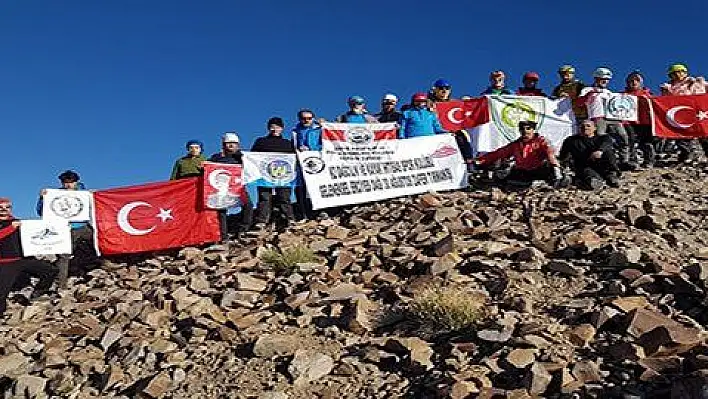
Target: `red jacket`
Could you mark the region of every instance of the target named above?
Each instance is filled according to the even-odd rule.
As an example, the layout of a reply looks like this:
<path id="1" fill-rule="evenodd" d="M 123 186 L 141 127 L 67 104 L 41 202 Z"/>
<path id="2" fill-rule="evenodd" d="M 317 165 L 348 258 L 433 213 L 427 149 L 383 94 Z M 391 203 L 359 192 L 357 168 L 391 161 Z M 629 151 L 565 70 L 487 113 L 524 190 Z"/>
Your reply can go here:
<path id="1" fill-rule="evenodd" d="M 516 94 L 522 96 L 538 96 L 547 97 L 543 91 L 541 90 L 543 89 L 535 88 L 529 88 L 521 87 L 517 89 Z"/>
<path id="2" fill-rule="evenodd" d="M 21 248 L 19 238 L 19 234 L 18 227 L 12 226 L 12 222 L 16 219 L 0 220 L 0 264 L 13 262 L 21 258 Z"/>
<path id="3" fill-rule="evenodd" d="M 499 160 L 513 158 L 515 161 L 515 168 L 523 170 L 531 170 L 539 168 L 543 166 L 548 162 L 555 164 L 557 163 L 553 149 L 544 137 L 537 135 L 530 140 L 526 141 L 519 139 L 505 146 L 494 151 L 481 156 L 478 160 L 483 164 L 493 163 Z"/>

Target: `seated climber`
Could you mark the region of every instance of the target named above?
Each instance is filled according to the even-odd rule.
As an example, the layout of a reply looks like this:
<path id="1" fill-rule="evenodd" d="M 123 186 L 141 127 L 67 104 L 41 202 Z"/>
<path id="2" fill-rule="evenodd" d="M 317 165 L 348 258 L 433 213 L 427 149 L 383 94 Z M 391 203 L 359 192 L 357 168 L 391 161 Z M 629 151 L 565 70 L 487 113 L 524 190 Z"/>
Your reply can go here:
<path id="1" fill-rule="evenodd" d="M 594 190 L 603 187 L 605 180 L 610 187 L 619 187 L 619 169 L 613 147 L 613 142 L 609 135 L 597 135 L 595 122 L 588 118 L 581 123 L 579 134 L 566 138 L 562 146 L 559 157 L 561 162 L 565 162 L 571 159 L 577 183 L 582 188 Z"/>
<path id="2" fill-rule="evenodd" d="M 529 184 L 536 180 L 543 180 L 554 186 L 558 187 L 566 185 L 560 165 L 554 154 L 554 150 L 544 137 L 540 136 L 536 131 L 537 123 L 532 121 L 519 121 L 519 128 L 521 137 L 515 141 L 494 151 L 483 155 L 475 160 L 475 164 L 481 167 L 486 168 L 498 162 L 513 159 L 514 165 L 508 175 L 504 180 L 511 183 Z"/>

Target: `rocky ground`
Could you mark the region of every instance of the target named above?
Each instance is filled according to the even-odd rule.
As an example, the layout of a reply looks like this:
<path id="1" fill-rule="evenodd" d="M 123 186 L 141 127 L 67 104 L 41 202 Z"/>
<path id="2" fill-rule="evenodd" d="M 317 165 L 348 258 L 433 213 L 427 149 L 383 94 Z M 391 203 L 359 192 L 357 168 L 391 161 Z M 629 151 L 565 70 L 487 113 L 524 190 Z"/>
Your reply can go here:
<path id="1" fill-rule="evenodd" d="M 516 398 L 539 397 L 562 398 L 708 398 L 708 300 L 708 194 L 705 169 L 673 167 L 625 174 L 626 187 L 598 192 L 537 188 L 524 192 L 481 187 L 459 192 L 431 194 L 354 207 L 333 218 L 297 224 L 285 232 L 258 232 L 232 244 L 121 262 L 116 259 L 86 276 L 72 278 L 70 289 L 26 307 L 14 302 L 0 325 L 0 390 L 6 397 L 353 398 Z M 317 258 L 292 266 L 275 266 L 262 260 L 268 249 L 284 249 L 308 246 Z M 421 297 L 433 298 L 430 293 L 458 293 L 436 312 L 421 312 Z"/>

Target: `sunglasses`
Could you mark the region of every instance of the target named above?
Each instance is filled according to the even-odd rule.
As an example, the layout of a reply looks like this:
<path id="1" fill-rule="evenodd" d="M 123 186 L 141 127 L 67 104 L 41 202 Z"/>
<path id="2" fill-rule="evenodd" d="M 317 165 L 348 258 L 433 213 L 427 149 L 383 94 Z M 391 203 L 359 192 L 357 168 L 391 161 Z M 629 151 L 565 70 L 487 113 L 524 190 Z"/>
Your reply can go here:
<path id="1" fill-rule="evenodd" d="M 301 120 L 310 120 L 315 119 L 311 116 L 309 117 L 305 116 L 300 117 Z"/>
<path id="2" fill-rule="evenodd" d="M 451 86 L 439 86 L 436 88 L 443 90 L 450 90 L 451 88 Z"/>
<path id="3" fill-rule="evenodd" d="M 523 129 L 526 130 L 532 130 L 535 128 L 531 126 L 524 126 Z"/>

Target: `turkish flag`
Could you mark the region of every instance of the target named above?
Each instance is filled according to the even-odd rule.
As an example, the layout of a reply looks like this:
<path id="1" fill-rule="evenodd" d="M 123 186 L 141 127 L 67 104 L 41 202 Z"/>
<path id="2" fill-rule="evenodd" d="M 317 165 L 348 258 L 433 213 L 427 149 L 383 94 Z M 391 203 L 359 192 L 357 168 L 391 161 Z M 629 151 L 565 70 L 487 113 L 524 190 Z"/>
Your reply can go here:
<path id="1" fill-rule="evenodd" d="M 229 164 L 210 162 L 203 162 L 204 173 L 203 176 L 203 203 L 206 208 L 211 209 L 226 209 L 240 205 L 245 204 L 247 200 L 242 178 L 243 172 L 243 166 L 236 164 Z"/>
<path id="2" fill-rule="evenodd" d="M 449 131 L 458 131 L 463 129 L 472 128 L 483 124 L 489 122 L 489 112 L 488 101 L 486 97 L 482 97 L 461 101 L 451 101 L 436 103 L 435 106 L 439 119 L 443 128 Z"/>
<path id="3" fill-rule="evenodd" d="M 98 191 L 94 193 L 95 217 L 98 247 L 101 253 L 106 255 L 154 251 L 219 241 L 221 236 L 217 211 L 205 210 L 200 206 L 200 178 L 185 179 Z"/>
<path id="4" fill-rule="evenodd" d="M 655 136 L 668 139 L 690 139 L 695 138 L 708 137 L 708 95 L 667 96 L 655 97 L 651 98 L 653 113 L 653 127 Z"/>

